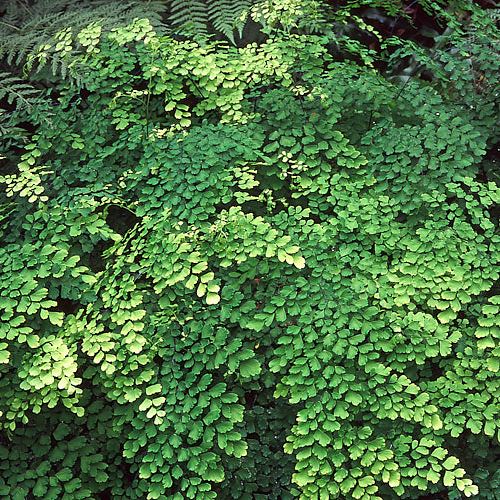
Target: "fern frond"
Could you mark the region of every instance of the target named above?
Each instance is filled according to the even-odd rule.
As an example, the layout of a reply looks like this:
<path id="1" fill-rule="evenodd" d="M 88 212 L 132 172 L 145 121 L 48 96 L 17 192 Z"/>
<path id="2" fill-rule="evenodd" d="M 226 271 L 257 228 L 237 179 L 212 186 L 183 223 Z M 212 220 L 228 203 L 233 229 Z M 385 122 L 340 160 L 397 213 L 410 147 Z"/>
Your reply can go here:
<path id="1" fill-rule="evenodd" d="M 7 103 L 15 106 L 16 110 L 30 109 L 33 104 L 33 100 L 40 96 L 40 91 L 36 89 L 28 83 L 22 81 L 17 77 L 10 73 L 2 72 L 0 75 L 0 100 L 6 99 Z"/>
<path id="2" fill-rule="evenodd" d="M 19 126 L 22 122 L 27 120 L 29 116 L 33 114 L 36 106 L 45 101 L 41 91 L 11 73 L 0 71 L 0 153 L 10 154 L 11 148 L 18 147 L 24 142 L 28 134 L 26 129 Z"/>
<path id="3" fill-rule="evenodd" d="M 19 126 L 19 122 L 21 121 L 19 113 L 8 113 L 4 110 L 0 108 L 0 160 L 3 154 L 9 157 L 12 156 L 13 148 L 18 147 L 27 140 L 28 135 L 27 130 Z"/>
<path id="4" fill-rule="evenodd" d="M 170 14 L 169 19 L 172 25 L 177 28 L 182 30 L 186 29 L 188 30 L 192 29 L 198 33 L 206 33 L 209 19 L 209 11 L 207 3 L 202 0 L 172 0 L 170 8 Z"/>
<path id="5" fill-rule="evenodd" d="M 20 129 L 12 123 L 12 121 L 9 115 L 0 109 L 0 153 L 3 153 L 8 150 L 8 146 L 11 144 L 7 144 L 7 140 L 12 134 L 20 131 Z"/>
<path id="6" fill-rule="evenodd" d="M 256 3 L 255 0 L 209 0 L 209 7 L 208 9 L 210 21 L 215 29 L 226 36 L 228 38 L 234 43 L 234 36 L 235 30 L 238 30 L 240 36 L 246 20 L 241 18 L 243 13 L 249 10 L 252 5 Z"/>
<path id="7" fill-rule="evenodd" d="M 172 0 L 170 4 L 169 21 L 176 31 L 192 31 L 199 34 L 206 34 L 214 31 L 222 34 L 234 43 L 234 36 L 237 31 L 241 37 L 243 28 L 248 18 L 248 14 L 252 6 L 256 4 L 258 0 Z"/>

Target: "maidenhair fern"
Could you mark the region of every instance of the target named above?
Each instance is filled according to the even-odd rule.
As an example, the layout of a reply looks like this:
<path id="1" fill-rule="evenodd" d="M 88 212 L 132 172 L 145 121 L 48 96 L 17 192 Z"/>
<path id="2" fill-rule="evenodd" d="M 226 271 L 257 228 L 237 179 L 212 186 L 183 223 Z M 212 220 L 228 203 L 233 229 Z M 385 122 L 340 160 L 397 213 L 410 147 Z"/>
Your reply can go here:
<path id="1" fill-rule="evenodd" d="M 262 25 L 265 31 L 274 31 L 279 28 L 287 31 L 299 29 L 306 32 L 311 32 L 328 29 L 327 18 L 331 16 L 331 11 L 327 7 L 326 3 L 321 0 L 261 0 L 254 5 L 250 12 L 251 18 L 256 22 Z"/>
<path id="2" fill-rule="evenodd" d="M 107 30 L 96 21 L 74 32 L 68 26 L 47 39 L 57 54 L 67 52 L 82 78 L 79 87 L 55 77 L 41 93 L 5 73 L 2 110 L 30 118 L 23 126 L 30 142 L 14 145 L 0 164 L 0 497 L 12 499 L 281 499 L 417 500 L 421 495 L 492 500 L 498 498 L 500 327 L 498 206 L 500 198 L 493 147 L 498 135 L 491 108 L 500 58 L 490 47 L 500 34 L 492 19 L 468 5 L 469 17 L 445 36 L 446 45 L 419 52 L 429 71 L 423 80 L 418 72 L 404 84 L 386 74 L 408 60 L 407 44 L 387 45 L 389 54 L 366 52 L 360 40 L 348 57 L 340 51 L 326 11 L 318 34 L 307 33 L 297 14 L 319 4 L 312 1 L 274 0 L 265 3 L 267 39 L 240 47 L 208 39 L 165 35 L 144 18 Z M 474 78 L 462 71 L 470 60 Z M 208 2 L 203 21 L 211 23 Z"/>

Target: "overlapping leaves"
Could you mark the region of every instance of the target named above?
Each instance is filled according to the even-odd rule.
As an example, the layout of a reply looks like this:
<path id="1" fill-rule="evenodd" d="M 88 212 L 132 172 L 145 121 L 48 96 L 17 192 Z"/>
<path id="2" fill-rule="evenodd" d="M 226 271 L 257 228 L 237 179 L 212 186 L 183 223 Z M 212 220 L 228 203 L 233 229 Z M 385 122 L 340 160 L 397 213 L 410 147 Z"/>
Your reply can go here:
<path id="1" fill-rule="evenodd" d="M 492 212 L 499 199 L 499 187 L 481 178 L 481 161 L 492 138 L 491 124 L 416 79 L 403 92 L 371 70 L 352 63 L 333 62 L 324 37 L 292 35 L 241 49 L 158 37 L 147 23 L 139 20 L 129 29 L 116 29 L 96 50 L 82 55 L 87 96 L 63 87 L 51 126 L 41 124 L 16 173 L 2 180 L 8 185 L 0 261 L 3 272 L 0 339 L 2 425 L 11 444 L 0 449 L 5 464 L 2 476 L 2 495 L 15 497 L 92 498 L 104 491 L 119 498 L 206 498 L 262 495 L 266 498 L 390 498 L 448 489 L 469 496 L 478 494 L 478 484 L 493 475 L 491 450 L 498 442 L 498 299 L 494 290 L 498 275 L 498 237 Z M 262 469 L 269 471 L 265 482 L 255 479 Z M 49 415 L 46 427 L 40 426 L 40 414 Z"/>

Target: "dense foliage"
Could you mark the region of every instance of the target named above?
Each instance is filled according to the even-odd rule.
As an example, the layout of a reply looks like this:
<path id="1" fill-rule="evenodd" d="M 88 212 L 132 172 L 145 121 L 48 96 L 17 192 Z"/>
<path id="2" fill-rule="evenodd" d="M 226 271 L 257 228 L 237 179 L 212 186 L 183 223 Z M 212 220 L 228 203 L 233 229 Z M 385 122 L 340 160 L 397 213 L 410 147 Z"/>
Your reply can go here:
<path id="1" fill-rule="evenodd" d="M 259 43 L 232 44 L 198 36 L 180 37 L 165 33 L 145 17 L 123 27 L 103 29 L 97 22 L 61 37 L 49 52 L 78 75 L 78 80 L 35 72 L 45 53 L 38 48 L 26 60 L 32 83 L 6 73 L 0 94 L 4 107 L 0 217 L 0 497 L 13 499 L 156 498 L 294 498 L 415 499 L 425 493 L 494 499 L 498 493 L 500 314 L 497 219 L 500 190 L 492 150 L 498 134 L 495 83 L 500 65 L 495 12 L 466 3 L 446 10 L 424 1 L 422 13 L 433 12 L 441 24 L 429 44 L 394 32 L 398 26 L 412 26 L 409 14 L 384 1 L 366 12 L 361 1 L 333 12 L 319 1 L 273 0 L 250 6 L 247 15 L 262 26 Z M 390 32 L 384 33 L 384 21 L 391 18 Z"/>

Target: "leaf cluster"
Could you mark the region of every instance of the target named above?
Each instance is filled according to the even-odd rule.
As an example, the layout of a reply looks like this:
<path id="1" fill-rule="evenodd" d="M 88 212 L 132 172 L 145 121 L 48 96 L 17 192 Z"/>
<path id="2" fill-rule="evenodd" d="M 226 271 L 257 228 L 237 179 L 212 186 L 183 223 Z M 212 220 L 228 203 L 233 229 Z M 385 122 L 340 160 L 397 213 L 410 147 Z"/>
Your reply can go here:
<path id="1" fill-rule="evenodd" d="M 500 188 L 490 176 L 488 152 L 497 137 L 492 116 L 492 89 L 462 76 L 461 58 L 440 60 L 430 82 L 416 75 L 403 84 L 348 56 L 339 60 L 336 41 L 327 29 L 313 34 L 278 26 L 265 42 L 239 48 L 215 41 L 166 36 L 143 18 L 100 33 L 94 24 L 80 31 L 82 49 L 72 53 L 73 64 L 82 71 L 79 85 L 55 81 L 50 121 L 46 120 L 47 100 L 30 101 L 33 131 L 0 181 L 4 189 L 0 197 L 0 495 L 6 498 L 319 498 L 388 499 L 446 492 L 452 497 L 495 498 L 498 474 L 495 462 L 499 436 L 499 238 L 495 211 L 500 199 Z M 483 55 L 486 40 L 478 35 L 477 66 L 489 83 L 498 62 Z M 446 38 L 448 46 L 473 43 L 470 24 Z M 476 17 L 477 33 L 499 34 L 489 18 Z M 403 43 L 390 56 L 394 64 L 407 59 Z M 450 80 L 437 70 L 449 63 Z"/>

